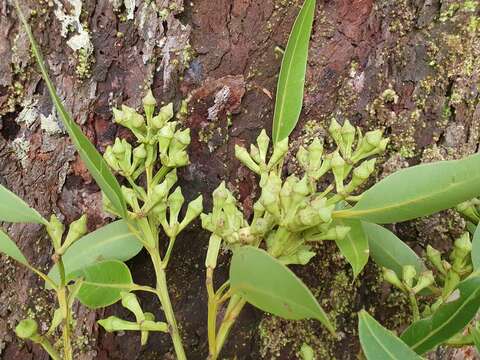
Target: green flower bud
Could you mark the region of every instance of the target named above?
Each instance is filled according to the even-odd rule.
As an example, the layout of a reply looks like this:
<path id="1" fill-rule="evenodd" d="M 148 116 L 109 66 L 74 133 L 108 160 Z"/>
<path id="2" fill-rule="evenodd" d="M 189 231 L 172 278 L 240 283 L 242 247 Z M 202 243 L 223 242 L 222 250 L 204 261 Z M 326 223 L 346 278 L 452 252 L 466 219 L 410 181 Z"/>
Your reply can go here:
<path id="1" fill-rule="evenodd" d="M 457 272 L 453 271 L 448 271 L 446 277 L 445 276 L 444 286 L 442 290 L 442 299 L 446 301 L 451 294 L 456 288 L 460 281 L 460 276 Z"/>
<path id="2" fill-rule="evenodd" d="M 140 305 L 137 297 L 134 293 L 126 292 L 122 292 L 121 295 L 121 303 L 123 307 L 129 310 L 134 314 L 137 321 L 137 322 L 141 322 L 145 320 L 145 317 L 142 309 Z"/>
<path id="3" fill-rule="evenodd" d="M 184 149 L 190 144 L 191 140 L 190 134 L 190 130 L 191 129 L 187 128 L 181 131 L 176 131 L 174 135 L 174 140 L 175 140 L 180 144 L 179 149 L 182 150 Z"/>
<path id="4" fill-rule="evenodd" d="M 213 234 L 210 236 L 205 265 L 206 268 L 214 269 L 216 268 L 217 260 L 222 240 L 219 236 Z"/>
<path id="5" fill-rule="evenodd" d="M 267 167 L 269 170 L 271 169 L 283 160 L 284 157 L 288 151 L 288 138 L 285 138 L 279 142 L 274 146 L 274 150 Z"/>
<path id="6" fill-rule="evenodd" d="M 403 282 L 408 288 L 412 288 L 413 284 L 413 281 L 417 273 L 415 267 L 411 265 L 404 265 L 402 271 L 403 269 L 402 278 Z"/>
<path id="7" fill-rule="evenodd" d="M 203 209 L 203 198 L 201 194 L 199 197 L 189 203 L 187 209 L 185 216 L 180 225 L 180 230 L 184 229 L 185 227 L 202 213 Z"/>
<path id="8" fill-rule="evenodd" d="M 350 227 L 346 226 L 336 226 L 331 228 L 323 234 L 315 235 L 308 239 L 308 241 L 315 241 L 332 240 L 336 240 L 340 241 L 344 239 L 350 230 Z"/>
<path id="9" fill-rule="evenodd" d="M 248 152 L 244 147 L 237 145 L 235 145 L 235 157 L 247 167 L 252 171 L 258 174 L 260 173 L 260 169 L 259 167 L 250 156 Z"/>
<path id="10" fill-rule="evenodd" d="M 347 184 L 346 191 L 350 193 L 361 185 L 368 179 L 375 169 L 376 159 L 372 159 L 367 161 L 362 162 L 358 167 L 354 168 L 353 172 L 352 179 L 348 185 Z"/>
<path id="11" fill-rule="evenodd" d="M 151 195 L 152 203 L 152 204 L 156 204 L 160 202 L 160 201 L 164 201 L 167 197 L 169 190 L 168 182 L 167 181 L 163 181 L 163 182 L 157 185 L 153 188 L 152 197 Z"/>
<path id="12" fill-rule="evenodd" d="M 370 145 L 370 151 L 380 146 L 382 140 L 382 131 L 378 130 L 374 130 L 376 131 L 370 131 L 366 133 L 364 138 L 366 143 L 366 144 Z"/>
<path id="13" fill-rule="evenodd" d="M 356 133 L 355 129 L 348 120 L 346 120 L 343 125 L 341 131 L 341 135 L 343 140 L 344 148 L 344 155 L 348 158 L 350 157 L 352 150 L 352 146 L 355 139 L 355 133 Z"/>
<path id="14" fill-rule="evenodd" d="M 138 211 L 139 209 L 139 205 L 137 196 L 134 190 L 130 188 L 128 188 L 122 185 L 121 188 L 122 194 L 125 200 L 131 207 L 134 211 Z"/>
<path id="15" fill-rule="evenodd" d="M 84 214 L 78 219 L 70 224 L 68 233 L 66 237 L 65 241 L 61 248 L 60 254 L 63 254 L 66 249 L 72 244 L 87 233 L 88 229 L 87 228 L 87 216 Z"/>
<path id="16" fill-rule="evenodd" d="M 123 111 L 120 110 L 116 108 L 113 108 L 114 119 L 116 123 L 117 123 L 123 126 L 125 125 L 126 117 Z"/>
<path id="17" fill-rule="evenodd" d="M 142 143 L 133 150 L 134 161 L 136 159 L 141 160 L 146 159 L 147 155 L 147 152 L 144 144 Z"/>
<path id="18" fill-rule="evenodd" d="M 307 207 L 299 211 L 297 220 L 303 226 L 299 229 L 296 231 L 303 230 L 307 227 L 312 227 L 319 224 L 322 221 L 317 211 L 311 207 Z"/>
<path id="19" fill-rule="evenodd" d="M 33 319 L 24 319 L 19 322 L 15 329 L 15 332 L 18 337 L 22 339 L 30 339 L 34 338 L 38 336 L 38 326 L 37 322 Z"/>
<path id="20" fill-rule="evenodd" d="M 175 185 L 178 180 L 177 171 L 176 169 L 172 169 L 172 170 L 168 172 L 169 173 L 165 176 L 165 180 L 164 181 L 166 182 L 168 191 Z"/>
<path id="21" fill-rule="evenodd" d="M 169 222 L 170 226 L 174 226 L 179 223 L 178 222 L 178 216 L 183 204 L 185 200 L 180 187 L 177 187 L 173 193 L 169 196 L 167 201 L 169 209 L 170 220 Z"/>
<path id="22" fill-rule="evenodd" d="M 345 177 L 345 164 L 346 164 L 344 160 L 340 155 L 338 151 L 337 151 L 333 153 L 333 155 L 331 163 L 332 171 L 334 175 L 336 184 L 336 188 L 337 192 L 342 192 L 343 190 L 343 181 Z"/>
<path id="23" fill-rule="evenodd" d="M 173 138 L 175 133 L 176 123 L 177 122 L 166 123 L 160 130 L 157 135 L 159 147 L 159 152 L 162 154 L 166 154 L 168 151 L 168 149 Z"/>
<path id="24" fill-rule="evenodd" d="M 251 144 L 250 147 L 250 155 L 253 160 L 258 164 L 261 164 L 262 162 L 262 161 L 259 150 L 255 145 Z"/>
<path id="25" fill-rule="evenodd" d="M 116 157 L 111 146 L 107 146 L 107 147 L 103 156 L 105 160 L 111 169 L 115 171 L 119 171 L 120 169 L 117 158 Z"/>
<path id="26" fill-rule="evenodd" d="M 429 245 L 427 246 L 427 250 L 426 252 L 427 258 L 430 262 L 438 271 L 444 275 L 446 274 L 446 272 L 443 265 L 440 251 L 437 250 Z"/>
<path id="27" fill-rule="evenodd" d="M 116 138 L 112 149 L 114 154 L 116 158 L 120 161 L 124 160 L 124 157 L 126 149 L 126 141 L 122 141 L 122 139 L 118 138 Z"/>
<path id="28" fill-rule="evenodd" d="M 155 110 L 155 107 L 157 103 L 155 98 L 154 97 L 152 92 L 151 89 L 150 89 L 142 100 L 146 117 L 149 121 L 151 119 Z"/>
<path id="29" fill-rule="evenodd" d="M 278 195 L 275 193 L 267 190 L 263 190 L 261 196 L 259 200 L 262 205 L 266 210 L 268 212 L 276 217 L 280 217 L 280 210 L 279 206 Z"/>
<path id="30" fill-rule="evenodd" d="M 46 227 L 47 232 L 49 235 L 52 241 L 54 248 L 57 252 L 61 247 L 62 240 L 62 236 L 64 231 L 64 226 L 58 219 L 55 215 L 51 215 L 50 221 Z"/>
<path id="31" fill-rule="evenodd" d="M 223 206 L 225 202 L 228 197 L 229 193 L 225 185 L 225 181 L 222 181 L 220 185 L 214 190 L 212 194 L 213 200 L 213 204 L 214 208 L 216 208 L 221 209 Z"/>
<path id="32" fill-rule="evenodd" d="M 400 290 L 402 291 L 406 291 L 405 287 L 398 277 L 396 273 L 392 270 L 384 267 L 382 270 L 383 272 L 383 276 L 384 280 L 396 287 Z"/>
<path id="33" fill-rule="evenodd" d="M 454 241 L 454 249 L 460 254 L 465 256 L 469 254 L 471 252 L 472 248 L 472 244 L 470 238 L 470 236 L 468 232 L 466 232 Z"/>
<path id="34" fill-rule="evenodd" d="M 181 150 L 183 151 L 178 151 L 173 154 L 172 156 L 168 157 L 161 157 L 163 165 L 170 167 L 183 167 L 189 164 L 189 157 L 187 153 L 188 152 Z"/>
<path id="35" fill-rule="evenodd" d="M 461 214 L 475 223 L 478 223 L 480 220 L 480 215 L 479 215 L 475 205 L 474 202 L 470 201 L 466 201 L 456 206 L 456 210 Z"/>
<path id="36" fill-rule="evenodd" d="M 425 271 L 420 275 L 418 280 L 416 284 L 412 289 L 415 294 L 419 293 L 422 290 L 434 284 L 435 282 L 434 276 L 432 271 Z"/>
<path id="37" fill-rule="evenodd" d="M 257 138 L 257 143 L 259 151 L 259 154 L 262 161 L 264 164 L 266 161 L 266 157 L 268 150 L 270 140 L 264 129 L 263 129 Z"/>
<path id="38" fill-rule="evenodd" d="M 96 321 L 105 329 L 106 332 L 123 331 L 131 331 L 140 330 L 140 325 L 134 322 L 127 321 L 119 318 L 115 316 L 110 316 L 110 317 Z"/>
<path id="39" fill-rule="evenodd" d="M 333 118 L 331 122 L 330 126 L 328 130 L 331 136 L 339 147 L 343 147 L 342 130 L 342 129 L 341 125 L 337 122 L 335 118 Z"/>
<path id="40" fill-rule="evenodd" d="M 299 163 L 303 168 L 303 169 L 307 170 L 309 166 L 309 154 L 307 150 L 302 146 L 300 146 L 296 155 L 297 160 Z"/>
<path id="41" fill-rule="evenodd" d="M 315 360 L 315 355 L 314 351 L 308 344 L 304 343 L 302 344 L 300 351 L 300 356 L 302 360 Z"/>
<path id="42" fill-rule="evenodd" d="M 315 138 L 312 143 L 308 146 L 308 151 L 309 167 L 312 169 L 318 169 L 320 166 L 322 160 L 323 150 L 323 143 L 317 138 Z"/>
<path id="43" fill-rule="evenodd" d="M 296 195 L 300 198 L 306 197 L 309 193 L 308 181 L 306 176 L 305 176 L 300 180 L 293 184 L 293 188 L 292 189 L 295 194 Z"/>
<path id="44" fill-rule="evenodd" d="M 323 197 L 316 197 L 311 203 L 312 207 L 316 210 L 321 219 L 323 223 L 328 223 L 332 220 L 332 216 L 335 206 L 336 205 L 333 205 L 327 206 L 327 199 Z"/>
<path id="45" fill-rule="evenodd" d="M 280 202 L 283 210 L 286 212 L 290 209 L 292 201 L 293 186 L 298 180 L 295 176 L 291 175 L 287 179 L 283 184 L 281 189 L 279 195 Z"/>
<path id="46" fill-rule="evenodd" d="M 173 109 L 173 103 L 169 103 L 168 105 L 162 107 L 157 115 L 152 118 L 152 124 L 155 129 L 161 129 L 168 121 L 172 119 L 174 114 Z"/>
<path id="47" fill-rule="evenodd" d="M 122 105 L 122 110 L 125 115 L 125 119 L 124 124 L 127 127 L 137 130 L 142 130 L 145 126 L 145 119 L 132 108 L 129 107 L 125 105 Z"/>

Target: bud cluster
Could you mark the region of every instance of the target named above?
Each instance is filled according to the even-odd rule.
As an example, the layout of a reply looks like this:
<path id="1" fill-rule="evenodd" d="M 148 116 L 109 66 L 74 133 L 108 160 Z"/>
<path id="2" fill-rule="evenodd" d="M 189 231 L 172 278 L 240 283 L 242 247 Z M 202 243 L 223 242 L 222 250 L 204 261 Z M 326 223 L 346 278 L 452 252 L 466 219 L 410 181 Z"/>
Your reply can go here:
<path id="1" fill-rule="evenodd" d="M 69 229 L 64 241 L 62 242 L 63 235 L 65 230 L 64 226 L 55 215 L 52 215 L 46 229 L 52 241 L 55 251 L 56 255 L 63 255 L 68 248 L 76 241 L 86 234 L 88 230 L 87 227 L 87 216 L 83 215 L 78 219 L 74 221 L 70 224 Z"/>
<path id="2" fill-rule="evenodd" d="M 363 136 L 347 121 L 342 127 L 334 120 L 329 130 L 338 147 L 334 152 L 326 154 L 321 140 L 316 139 L 306 148 L 300 147 L 297 154 L 297 159 L 304 171 L 303 176 L 291 175 L 282 179 L 282 165 L 288 150 L 288 138 L 277 143 L 269 159 L 267 158 L 270 140 L 263 129 L 258 137 L 256 145 L 251 145 L 249 151 L 239 145 L 235 146 L 235 156 L 248 168 L 260 176 L 259 185 L 262 193 L 253 208 L 253 217 L 249 223 L 238 208 L 234 196 L 223 183 L 214 191 L 213 211 L 209 214 L 202 214 L 202 226 L 225 241 L 228 246 L 250 244 L 258 245 L 264 240 L 268 252 L 286 264 L 305 264 L 315 255 L 309 243 L 326 240 L 342 240 L 347 234 L 350 228 L 335 223 L 332 218 L 333 211 L 340 202 L 346 199 L 365 182 L 374 171 L 375 159 L 361 161 L 369 157 L 384 151 L 388 140 L 383 138 L 380 131 L 369 132 Z M 318 191 L 320 179 L 331 170 L 335 178 L 336 196 L 329 193 L 335 188 L 332 184 L 322 191 Z M 347 185 L 343 185 L 346 178 L 351 178 Z"/>
<path id="3" fill-rule="evenodd" d="M 136 322 L 124 320 L 115 316 L 111 316 L 105 319 L 99 320 L 98 322 L 107 332 L 122 331 L 141 331 L 141 345 L 143 346 L 147 343 L 150 331 L 168 332 L 168 325 L 164 322 L 156 322 L 154 314 L 147 312 L 143 312 L 137 297 L 136 294 L 124 292 L 122 295 L 122 300 L 121 302 L 122 306 L 130 311 L 134 314 Z"/>
<path id="4" fill-rule="evenodd" d="M 155 107 L 157 103 L 150 90 L 143 100 L 144 116 L 124 104 L 120 109 L 113 109 L 115 121 L 119 124 L 131 130 L 136 137 L 138 143 L 135 148 L 125 140 L 117 138 L 112 146 L 108 146 L 104 154 L 104 158 L 110 167 L 128 180 L 130 187 L 122 185 L 122 193 L 130 209 L 129 218 L 141 221 L 151 221 L 153 226 L 162 225 L 165 232 L 170 238 L 174 237 L 202 212 L 202 196 L 198 197 L 188 205 L 186 214 L 182 221 L 179 220 L 179 215 L 185 200 L 179 186 L 170 193 L 177 181 L 176 168 L 186 166 L 189 162 L 187 148 L 190 143 L 190 129 L 178 130 L 179 122 L 174 120 L 173 104 L 169 104 L 160 108 L 159 112 L 155 116 Z M 109 201 L 104 196 L 104 204 L 105 210 L 116 215 Z M 134 183 L 145 173 L 146 189 Z M 145 222 L 142 229 L 149 230 Z M 156 244 L 147 244 L 153 246 Z"/>
<path id="5" fill-rule="evenodd" d="M 433 292 L 438 296 L 435 302 L 431 305 L 426 306 L 424 313 L 425 317 L 429 315 L 433 312 L 450 297 L 461 281 L 471 274 L 473 270 L 471 258 L 472 245 L 469 233 L 465 233 L 455 240 L 453 249 L 448 256 L 449 261 L 442 259 L 442 253 L 428 244 L 426 251 L 426 257 L 434 272 L 430 271 L 426 271 L 418 276 L 414 267 L 409 265 L 403 267 L 403 275 L 401 281 L 394 271 L 386 268 L 383 269 L 383 275 L 385 280 L 402 291 L 408 294 L 418 294 L 423 290 L 431 287 L 435 284 L 439 284 L 443 287 Z M 413 285 L 416 280 L 415 286 Z"/>

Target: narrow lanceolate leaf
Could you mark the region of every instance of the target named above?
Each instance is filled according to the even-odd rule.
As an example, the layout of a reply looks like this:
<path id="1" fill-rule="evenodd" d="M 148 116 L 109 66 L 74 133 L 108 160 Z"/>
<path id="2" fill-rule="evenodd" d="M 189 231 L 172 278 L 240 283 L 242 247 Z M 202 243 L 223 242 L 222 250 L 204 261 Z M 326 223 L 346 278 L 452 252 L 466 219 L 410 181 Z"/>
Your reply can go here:
<path id="1" fill-rule="evenodd" d="M 277 88 L 273 125 L 273 143 L 275 144 L 280 141 L 289 136 L 295 127 L 298 121 L 302 107 L 305 78 L 307 64 L 309 43 L 315 11 L 316 0 L 305 0 L 293 26 L 283 58 Z"/>
<path id="2" fill-rule="evenodd" d="M 130 231 L 125 221 L 119 220 L 103 227 L 81 238 L 71 245 L 62 257 L 67 277 L 72 273 L 97 262 L 105 260 L 115 260 L 126 261 L 132 258 L 140 252 L 142 245 Z M 55 265 L 48 274 L 51 279 L 58 282 L 60 278 L 57 265 Z"/>
<path id="3" fill-rule="evenodd" d="M 387 229 L 379 225 L 363 222 L 363 227 L 369 243 L 370 253 L 371 256 L 376 263 L 381 266 L 393 270 L 402 279 L 403 266 L 407 265 L 413 265 L 418 273 L 419 273 L 425 270 L 425 266 L 422 261 L 413 250 L 409 247 L 393 233 Z"/>
<path id="4" fill-rule="evenodd" d="M 248 302 L 262 310 L 287 319 L 296 320 L 310 318 L 317 319 L 334 334 L 334 329 L 326 314 L 308 288 L 291 270 L 264 251 L 250 246 L 245 246 L 235 251 L 230 268 L 230 282 L 232 290 L 244 298 Z"/>
<path id="5" fill-rule="evenodd" d="M 423 359 L 413 351 L 400 339 L 390 331 L 386 329 L 380 324 L 363 309 L 359 314 L 359 336 L 363 352 L 368 360 L 420 360 Z"/>
<path id="6" fill-rule="evenodd" d="M 473 276 L 459 283 L 458 289 L 454 291 L 455 296 L 450 301 L 448 300 L 442 305 L 430 316 L 415 322 L 409 326 L 401 336 L 402 340 L 416 352 L 422 354 L 434 348 L 464 329 L 464 328 L 475 316 L 480 306 L 480 276 Z"/>
<path id="7" fill-rule="evenodd" d="M 48 224 L 47 220 L 42 217 L 37 211 L 31 208 L 21 199 L 16 195 L 0 184 L 0 221 L 13 222 L 17 223 L 17 222 L 45 224 Z"/>
<path id="8" fill-rule="evenodd" d="M 14 241 L 5 233 L 1 230 L 0 231 L 0 253 L 3 253 L 22 264 L 27 266 L 29 265 L 27 260 Z"/>
<path id="9" fill-rule="evenodd" d="M 68 133 L 80 156 L 98 185 L 102 190 L 115 208 L 122 217 L 126 217 L 126 204 L 121 192 L 118 182 L 109 169 L 103 158 L 74 121 L 63 105 L 48 74 L 47 68 L 30 28 L 19 7 L 17 6 L 19 16 L 28 35 L 32 48 L 32 50 L 50 94 L 53 103 Z"/>
<path id="10" fill-rule="evenodd" d="M 363 194 L 361 200 L 352 208 L 335 212 L 334 216 L 338 218 L 355 218 L 380 224 L 400 222 L 432 214 L 439 211 L 453 207 L 480 194 L 480 154 L 476 154 L 461 160 L 445 161 L 420 165 L 401 170 L 387 177 L 375 185 Z"/>
<path id="11" fill-rule="evenodd" d="M 354 276 L 355 278 L 361 272 L 368 261 L 369 255 L 369 244 L 360 220 L 344 219 L 335 222 L 339 225 L 350 227 L 350 230 L 344 239 L 335 241 L 340 250 L 352 267 Z"/>
<path id="12" fill-rule="evenodd" d="M 91 309 L 97 309 L 111 305 L 121 299 L 121 292 L 129 289 L 133 283 L 130 271 L 126 265 L 122 262 L 114 260 L 110 260 L 97 263 L 74 273 L 66 279 L 71 280 L 81 278 L 84 282 L 77 294 L 76 297 L 81 303 Z"/>
<path id="13" fill-rule="evenodd" d="M 473 266 L 476 271 L 480 270 L 480 226 L 477 225 L 477 226 L 473 235 L 472 246 L 472 250 L 471 254 L 472 262 Z"/>

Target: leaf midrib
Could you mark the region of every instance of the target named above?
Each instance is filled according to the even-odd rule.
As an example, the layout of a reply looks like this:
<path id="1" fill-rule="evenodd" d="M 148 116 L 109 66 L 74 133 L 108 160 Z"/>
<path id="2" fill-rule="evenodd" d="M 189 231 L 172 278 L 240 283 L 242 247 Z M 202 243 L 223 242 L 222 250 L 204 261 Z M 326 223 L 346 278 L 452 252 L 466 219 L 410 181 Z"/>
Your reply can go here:
<path id="1" fill-rule="evenodd" d="M 391 359 L 396 360 L 397 360 L 383 344 L 373 331 L 369 325 L 368 320 L 365 316 L 363 316 L 364 320 L 363 322 L 369 331 L 370 334 L 385 352 L 385 353 L 389 355 Z"/>
<path id="2" fill-rule="evenodd" d="M 276 119 L 282 119 L 286 107 L 285 103 L 286 93 L 284 86 L 283 85 L 280 94 L 280 102 L 278 118 Z M 288 84 L 291 76 L 292 68 L 294 62 L 292 57 L 289 61 L 288 67 L 286 72 L 285 81 L 282 77 L 282 84 Z M 279 121 L 274 121 L 275 128 L 274 132 L 276 136 L 274 140 L 274 144 L 278 142 L 278 139 L 280 135 L 279 131 L 280 131 L 279 127 L 280 125 Z M 298 47 L 300 38 L 301 32 L 298 32 L 295 37 L 294 47 L 292 53 L 295 54 Z M 303 26 L 307 18 L 306 14 L 301 19 L 299 26 L 299 28 L 303 28 Z M 307 10 L 305 7 L 305 13 Z M 305 0 L 308 1 L 312 0 Z M 299 10 L 302 11 L 303 9 Z M 287 46 L 288 48 L 288 41 Z"/>

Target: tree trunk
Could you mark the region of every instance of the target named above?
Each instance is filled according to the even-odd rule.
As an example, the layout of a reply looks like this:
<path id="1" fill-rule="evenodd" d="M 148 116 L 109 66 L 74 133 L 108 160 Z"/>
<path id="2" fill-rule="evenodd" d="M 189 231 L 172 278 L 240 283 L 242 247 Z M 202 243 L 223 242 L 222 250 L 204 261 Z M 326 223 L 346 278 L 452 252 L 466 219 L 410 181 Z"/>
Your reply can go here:
<path id="1" fill-rule="evenodd" d="M 60 95 L 77 122 L 101 152 L 117 136 L 128 136 L 112 122 L 111 108 L 122 103 L 138 108 L 146 88 L 151 87 L 157 99 L 180 106 L 180 100 L 191 95 L 190 114 L 185 124 L 192 129 L 191 164 L 180 172 L 181 183 L 188 200 L 203 192 L 208 208 L 212 190 L 225 178 L 248 212 L 258 191 L 255 178 L 233 158 L 234 144 L 249 145 L 263 128 L 271 130 L 276 82 L 281 60 L 277 46 L 283 49 L 302 0 L 54 0 L 46 1 L 22 0 L 22 5 L 49 66 L 50 73 Z M 462 157 L 478 150 L 480 115 L 478 88 L 480 52 L 478 0 L 318 0 L 309 58 L 304 109 L 301 120 L 291 138 L 294 148 L 316 136 L 324 137 L 330 118 L 347 119 L 364 130 L 382 127 L 392 140 L 378 173 L 378 179 L 398 169 L 421 162 Z M 101 210 L 101 195 L 74 149 L 56 115 L 32 57 L 26 36 L 9 1 L 1 0 L 0 11 L 0 181 L 48 218 L 52 212 L 68 223 L 87 212 L 90 231 L 111 220 Z M 252 359 L 267 358 L 293 359 L 304 341 L 316 349 L 317 359 L 356 359 L 359 349 L 356 327 L 356 312 L 365 307 L 390 328 L 402 329 L 408 319 L 408 310 L 383 284 L 373 263 L 354 282 L 348 265 L 334 246 L 321 245 L 317 255 L 307 267 L 293 269 L 303 278 L 335 319 L 342 339 L 335 341 L 314 321 L 287 322 L 264 314 L 247 306 L 225 346 L 224 358 Z M 197 221 L 178 241 L 168 273 L 173 301 L 189 359 L 205 359 L 208 353 L 203 265 L 208 237 Z M 2 256 L 0 264 L 0 359 L 47 359 L 39 348 L 17 340 L 12 330 L 18 321 L 30 314 L 38 318 L 43 329 L 48 328 L 53 301 L 36 277 Z M 169 336 L 153 333 L 147 346 L 141 348 L 138 334 L 104 334 L 95 321 L 109 314 L 129 316 L 119 305 L 96 313 L 77 306 L 77 359 L 175 359 Z M 393 228 L 420 253 L 426 242 L 447 246 L 464 225 L 451 211 L 445 216 L 435 216 Z M 41 226 L 4 224 L 4 229 L 15 239 L 28 258 L 36 265 L 46 269 L 50 266 L 52 249 Z M 153 269 L 143 252 L 129 263 L 137 283 L 153 284 Z M 467 359 L 469 348 L 452 352 L 437 351 L 433 356 L 439 359 Z M 158 303 L 150 296 L 141 296 L 143 306 L 162 318 Z M 224 279 L 228 276 L 228 254 L 224 254 L 217 278 Z"/>

